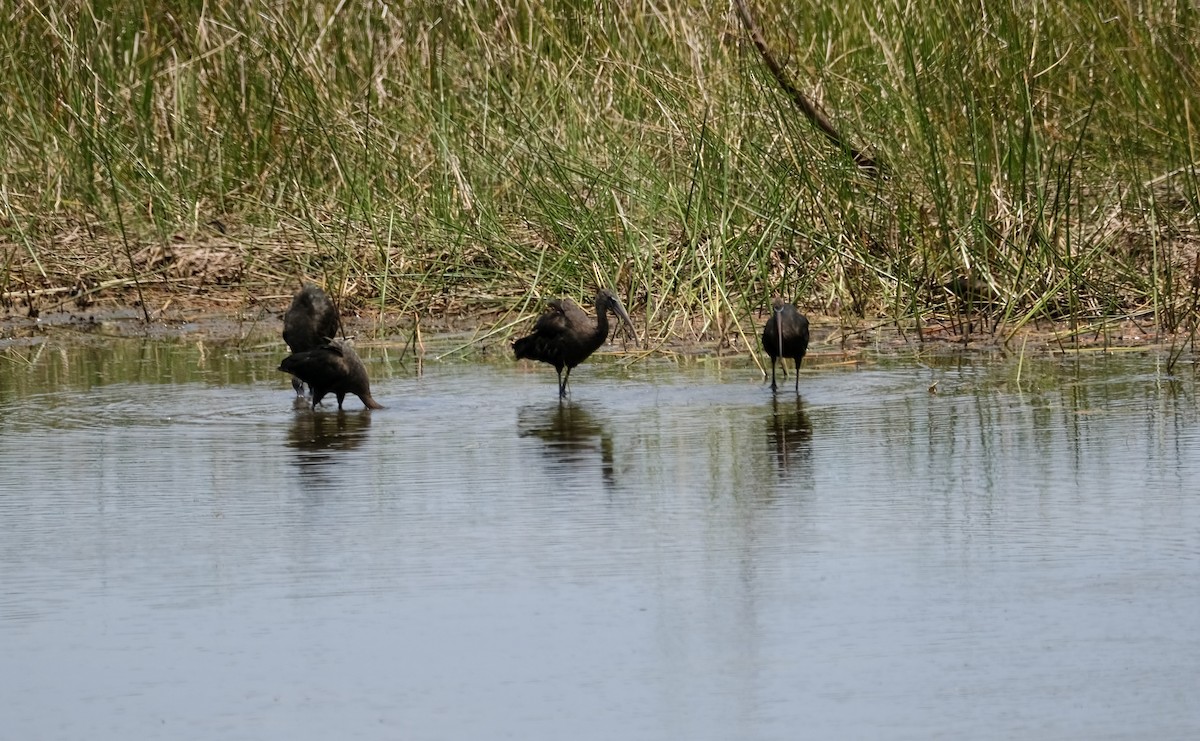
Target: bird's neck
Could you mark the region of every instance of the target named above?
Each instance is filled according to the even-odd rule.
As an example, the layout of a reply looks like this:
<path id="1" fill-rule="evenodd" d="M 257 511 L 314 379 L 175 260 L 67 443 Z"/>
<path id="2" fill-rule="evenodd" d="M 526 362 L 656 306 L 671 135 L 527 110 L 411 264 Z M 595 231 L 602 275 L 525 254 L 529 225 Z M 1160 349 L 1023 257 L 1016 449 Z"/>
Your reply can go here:
<path id="1" fill-rule="evenodd" d="M 593 336 L 601 345 L 607 339 L 609 331 L 609 324 L 607 314 L 608 314 L 606 305 L 598 301 L 595 308 L 596 312 L 596 324 Z"/>

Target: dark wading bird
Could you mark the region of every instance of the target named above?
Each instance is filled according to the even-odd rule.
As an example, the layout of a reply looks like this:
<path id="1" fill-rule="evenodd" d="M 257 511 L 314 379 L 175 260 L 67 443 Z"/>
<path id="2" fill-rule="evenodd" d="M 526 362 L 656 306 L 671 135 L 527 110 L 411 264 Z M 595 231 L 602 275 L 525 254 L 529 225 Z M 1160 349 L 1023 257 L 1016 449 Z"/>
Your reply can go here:
<path id="1" fill-rule="evenodd" d="M 314 284 L 305 284 L 294 296 L 291 304 L 284 316 L 283 338 L 292 353 L 297 353 L 312 350 L 334 339 L 339 331 L 339 318 L 335 307 L 325 292 Z M 303 397 L 303 381 L 293 376 L 292 383 L 298 397 Z"/>
<path id="2" fill-rule="evenodd" d="M 345 395 L 352 394 L 358 396 L 368 410 L 384 408 L 373 399 L 365 366 L 352 347 L 339 340 L 333 340 L 315 348 L 290 355 L 282 361 L 279 370 L 293 375 L 309 385 L 312 390 L 312 405 L 314 409 L 325 395 L 332 393 L 336 395 L 340 411 Z"/>
<path id="3" fill-rule="evenodd" d="M 773 301 L 772 313 L 765 325 L 762 336 L 763 347 L 771 359 L 772 366 L 771 389 L 776 391 L 776 361 L 783 359 L 782 366 L 784 378 L 786 376 L 786 358 L 794 359 L 796 374 L 796 390 L 798 394 L 799 368 L 802 360 L 806 353 L 809 341 L 809 324 L 807 318 L 798 312 L 795 306 L 777 297 Z"/>
<path id="4" fill-rule="evenodd" d="M 560 398 L 566 397 L 570 371 L 588 357 L 606 341 L 609 331 L 607 312 L 611 311 L 626 324 L 636 343 L 636 334 L 629 316 L 615 295 L 607 289 L 600 289 L 595 300 L 596 318 L 592 319 L 570 298 L 551 301 L 548 308 L 538 319 L 531 334 L 512 342 L 516 359 L 529 359 L 544 362 L 554 366 L 558 374 Z"/>

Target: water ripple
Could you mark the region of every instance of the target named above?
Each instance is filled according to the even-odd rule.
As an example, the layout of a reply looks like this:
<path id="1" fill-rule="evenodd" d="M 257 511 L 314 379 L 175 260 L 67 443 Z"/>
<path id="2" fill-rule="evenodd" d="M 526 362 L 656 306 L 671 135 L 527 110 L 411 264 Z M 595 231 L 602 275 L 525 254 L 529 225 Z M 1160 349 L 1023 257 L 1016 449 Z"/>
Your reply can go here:
<path id="1" fill-rule="evenodd" d="M 421 374 L 372 366 L 383 411 L 307 409 L 262 356 L 205 357 L 229 382 L 188 377 L 186 350 L 138 346 L 136 361 L 66 357 L 67 382 L 5 378 L 0 433 L 0 650 L 12 671 L 0 673 L 0 714 L 13 737 L 309 738 L 359 736 L 486 737 L 498 728 L 534 738 L 787 738 L 800 726 L 821 737 L 1186 737 L 1200 722 L 1189 688 L 1200 653 L 1193 618 L 1200 606 L 1200 506 L 1191 486 L 1200 472 L 1200 428 L 1194 394 L 1132 365 L 1036 368 L 1030 384 L 1017 384 L 1006 366 L 888 364 L 862 370 L 820 369 L 803 373 L 800 393 L 771 394 L 751 367 L 620 366 L 600 359 L 573 372 L 572 397 L 559 401 L 552 370 L 521 365 L 432 364 Z M 92 383 L 87 364 L 143 370 L 151 360 L 153 375 L 191 379 Z"/>

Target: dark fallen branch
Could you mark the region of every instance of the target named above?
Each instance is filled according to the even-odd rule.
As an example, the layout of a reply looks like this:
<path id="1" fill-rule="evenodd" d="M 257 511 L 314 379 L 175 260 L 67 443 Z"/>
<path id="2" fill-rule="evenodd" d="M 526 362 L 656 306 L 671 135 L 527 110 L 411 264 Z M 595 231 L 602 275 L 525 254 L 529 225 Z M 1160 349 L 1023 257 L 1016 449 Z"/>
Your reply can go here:
<path id="1" fill-rule="evenodd" d="M 827 117 L 806 95 L 790 82 L 783 68 L 772 55 L 766 44 L 764 37 L 745 0 L 735 0 L 740 18 L 765 63 L 780 86 L 789 96 L 795 104 L 829 141 L 850 155 L 859 167 L 877 177 L 882 171 L 882 167 L 873 158 L 849 144 L 833 126 Z"/>

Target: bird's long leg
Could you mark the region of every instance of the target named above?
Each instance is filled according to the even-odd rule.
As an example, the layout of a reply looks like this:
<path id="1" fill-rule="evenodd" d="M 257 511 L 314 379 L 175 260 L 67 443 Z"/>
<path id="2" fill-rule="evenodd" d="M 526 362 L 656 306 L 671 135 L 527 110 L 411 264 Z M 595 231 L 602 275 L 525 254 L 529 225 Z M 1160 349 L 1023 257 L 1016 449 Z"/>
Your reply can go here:
<path id="1" fill-rule="evenodd" d="M 795 362 L 795 389 L 797 394 L 799 393 L 798 386 L 799 379 L 799 375 L 800 359 L 796 357 Z"/>
<path id="2" fill-rule="evenodd" d="M 563 376 L 561 367 L 557 367 L 559 392 L 560 398 L 562 398 L 566 396 L 565 384 Z M 569 376 L 569 369 L 568 374 Z"/>
<path id="3" fill-rule="evenodd" d="M 772 357 L 772 375 L 771 390 L 773 391 L 777 390 L 776 377 L 776 358 Z"/>
<path id="4" fill-rule="evenodd" d="M 562 382 L 562 387 L 560 391 L 560 396 L 565 397 L 568 395 L 569 381 L 569 376 L 571 371 L 571 367 L 567 367 L 565 375 Z"/>

